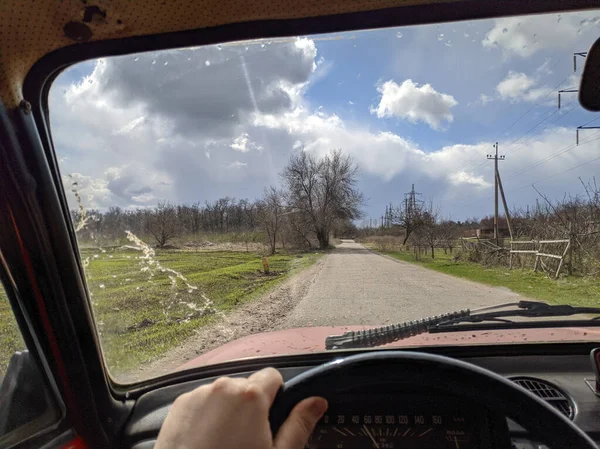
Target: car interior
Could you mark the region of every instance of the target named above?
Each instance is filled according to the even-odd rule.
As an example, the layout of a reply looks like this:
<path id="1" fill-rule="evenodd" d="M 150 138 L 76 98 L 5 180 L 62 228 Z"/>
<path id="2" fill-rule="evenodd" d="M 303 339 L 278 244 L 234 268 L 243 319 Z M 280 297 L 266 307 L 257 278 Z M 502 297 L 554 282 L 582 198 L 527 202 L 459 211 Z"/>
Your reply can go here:
<path id="1" fill-rule="evenodd" d="M 0 9 L 0 276 L 28 352 L 15 353 L 1 382 L 0 399 L 0 448 L 114 448 L 151 449 L 176 397 L 221 376 L 245 377 L 269 365 L 280 370 L 285 382 L 270 411 L 270 426 L 274 434 L 295 405 L 304 398 L 319 394 L 329 401 L 329 409 L 313 433 L 307 448 L 386 448 L 597 448 L 600 438 L 600 341 L 532 342 L 407 347 L 400 351 L 388 347 L 352 346 L 335 351 L 245 358 L 179 371 L 129 384 L 117 382 L 107 371 L 91 307 L 84 272 L 50 129 L 48 98 L 52 83 L 61 72 L 76 63 L 96 58 L 265 38 L 275 38 L 572 11 L 600 9 L 600 2 L 592 0 L 372 0 L 315 2 L 211 0 L 199 2 L 148 0 L 143 2 L 75 0 L 50 1 L 6 0 Z M 579 95 L 581 104 L 590 110 L 600 110 L 600 45 L 588 52 Z M 377 340 L 381 335 L 365 334 L 359 338 Z"/>

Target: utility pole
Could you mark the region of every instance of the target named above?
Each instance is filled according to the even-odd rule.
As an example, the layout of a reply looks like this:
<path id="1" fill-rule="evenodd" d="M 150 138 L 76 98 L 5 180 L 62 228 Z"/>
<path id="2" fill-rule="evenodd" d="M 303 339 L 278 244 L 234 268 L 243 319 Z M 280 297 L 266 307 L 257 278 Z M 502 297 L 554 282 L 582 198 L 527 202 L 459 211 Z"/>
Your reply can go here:
<path id="1" fill-rule="evenodd" d="M 505 216 L 510 236 L 511 240 L 513 240 L 513 233 L 510 215 L 503 188 L 499 172 L 497 170 L 496 175 L 500 192 L 505 212 Z"/>
<path id="2" fill-rule="evenodd" d="M 499 190 L 498 183 L 499 178 L 498 171 L 498 160 L 504 160 L 505 156 L 504 155 L 500 156 L 498 154 L 498 141 L 497 143 L 493 146 L 495 149 L 495 154 L 493 155 L 488 154 L 487 157 L 488 160 L 494 160 L 494 188 L 495 192 L 494 199 L 494 238 L 497 246 L 499 246 L 498 216 L 498 194 Z"/>

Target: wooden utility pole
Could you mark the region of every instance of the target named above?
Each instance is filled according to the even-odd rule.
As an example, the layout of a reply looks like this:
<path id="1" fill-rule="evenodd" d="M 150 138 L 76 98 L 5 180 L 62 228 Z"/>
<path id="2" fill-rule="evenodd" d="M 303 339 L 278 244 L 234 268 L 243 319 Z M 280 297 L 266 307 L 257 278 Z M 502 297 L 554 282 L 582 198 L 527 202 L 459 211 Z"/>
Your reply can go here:
<path id="1" fill-rule="evenodd" d="M 493 146 L 495 149 L 495 154 L 492 155 L 488 154 L 487 157 L 488 160 L 494 160 L 494 179 L 495 183 L 494 187 L 495 191 L 494 200 L 494 238 L 495 242 L 499 247 L 498 215 L 498 190 L 499 192 L 498 183 L 499 178 L 498 173 L 498 160 L 504 160 L 505 156 L 504 155 L 500 156 L 498 154 L 498 141 L 497 143 Z"/>
<path id="2" fill-rule="evenodd" d="M 511 240 L 513 240 L 513 233 L 510 215 L 503 188 L 500 176 L 498 171 L 497 170 L 496 174 L 498 185 L 500 192 L 505 212 L 505 215 L 509 232 Z"/>

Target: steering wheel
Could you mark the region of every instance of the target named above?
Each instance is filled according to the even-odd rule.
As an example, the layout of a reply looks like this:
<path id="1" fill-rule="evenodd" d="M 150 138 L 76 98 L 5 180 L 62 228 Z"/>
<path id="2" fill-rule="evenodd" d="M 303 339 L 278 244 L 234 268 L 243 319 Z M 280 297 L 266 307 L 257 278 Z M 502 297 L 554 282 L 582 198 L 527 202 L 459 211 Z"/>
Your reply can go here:
<path id="1" fill-rule="evenodd" d="M 346 357 L 315 367 L 291 379 L 282 386 L 270 410 L 270 424 L 274 436 L 297 402 L 311 396 L 320 396 L 331 400 L 336 392 L 363 387 L 371 387 L 384 384 L 429 389 L 434 387 L 439 391 L 481 404 L 489 409 L 512 419 L 530 432 L 541 442 L 554 449 L 598 449 L 597 445 L 585 433 L 559 412 L 538 397 L 508 380 L 490 371 L 468 363 L 441 356 L 424 353 L 396 351 L 383 351 Z"/>

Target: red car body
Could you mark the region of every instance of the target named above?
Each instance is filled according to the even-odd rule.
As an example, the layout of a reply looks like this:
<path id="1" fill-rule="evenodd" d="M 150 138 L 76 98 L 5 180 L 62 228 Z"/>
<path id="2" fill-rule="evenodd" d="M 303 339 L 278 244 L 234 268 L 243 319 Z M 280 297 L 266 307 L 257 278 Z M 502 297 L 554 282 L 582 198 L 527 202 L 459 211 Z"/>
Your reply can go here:
<path id="1" fill-rule="evenodd" d="M 228 343 L 189 361 L 176 370 L 182 370 L 240 359 L 261 356 L 286 355 L 318 352 L 325 351 L 325 340 L 328 335 L 341 334 L 347 331 L 367 329 L 371 326 L 344 326 L 342 327 L 308 327 L 261 333 L 246 336 Z M 600 329 L 572 327 L 574 328 L 554 328 L 476 331 L 426 334 L 419 335 L 383 346 L 381 348 L 421 348 L 435 346 L 510 344 L 549 342 L 600 342 Z"/>

